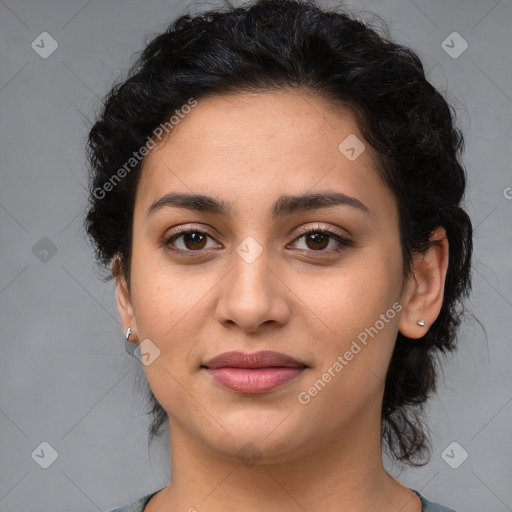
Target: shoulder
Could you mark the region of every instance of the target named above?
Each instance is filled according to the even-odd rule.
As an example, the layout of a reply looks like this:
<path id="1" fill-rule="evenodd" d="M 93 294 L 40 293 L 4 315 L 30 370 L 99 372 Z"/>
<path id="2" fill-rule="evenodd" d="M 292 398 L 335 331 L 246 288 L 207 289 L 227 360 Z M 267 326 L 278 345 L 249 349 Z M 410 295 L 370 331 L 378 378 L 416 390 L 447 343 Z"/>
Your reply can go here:
<path id="1" fill-rule="evenodd" d="M 413 489 L 410 489 L 417 494 L 421 501 L 422 505 L 422 512 L 457 512 L 452 509 L 439 504 L 440 503 L 433 502 L 428 500 L 417 491 Z"/>
<path id="2" fill-rule="evenodd" d="M 143 512 L 146 505 L 149 501 L 159 490 L 156 491 L 141 498 L 137 501 L 133 503 L 110 511 L 111 512 Z"/>

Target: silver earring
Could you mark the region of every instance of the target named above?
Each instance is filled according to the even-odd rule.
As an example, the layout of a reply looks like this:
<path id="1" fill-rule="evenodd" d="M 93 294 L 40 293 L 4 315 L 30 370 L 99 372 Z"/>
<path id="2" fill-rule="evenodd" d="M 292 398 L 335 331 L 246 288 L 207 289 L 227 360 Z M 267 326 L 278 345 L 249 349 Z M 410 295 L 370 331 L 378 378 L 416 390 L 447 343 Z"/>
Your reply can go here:
<path id="1" fill-rule="evenodd" d="M 418 320 L 417 323 L 418 325 L 423 327 L 425 325 L 425 321 L 423 320 Z"/>
<path id="2" fill-rule="evenodd" d="M 125 338 L 125 349 L 128 354 L 133 357 L 135 357 L 134 355 L 134 351 L 137 346 L 136 343 L 130 341 L 129 339 L 132 334 L 133 334 L 131 327 L 128 327 L 126 331 Z"/>

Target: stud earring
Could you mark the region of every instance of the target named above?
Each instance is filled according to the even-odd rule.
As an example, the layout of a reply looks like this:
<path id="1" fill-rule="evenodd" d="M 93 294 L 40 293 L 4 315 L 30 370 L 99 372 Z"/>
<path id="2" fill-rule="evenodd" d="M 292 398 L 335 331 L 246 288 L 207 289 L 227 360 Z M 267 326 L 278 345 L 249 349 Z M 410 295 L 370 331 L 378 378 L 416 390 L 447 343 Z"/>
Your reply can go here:
<path id="1" fill-rule="evenodd" d="M 128 327 L 126 331 L 126 333 L 125 337 L 126 341 L 129 341 L 129 338 L 132 333 L 132 331 L 131 327 Z"/>
<path id="2" fill-rule="evenodd" d="M 423 327 L 425 325 L 425 321 L 423 320 L 418 320 L 417 323 L 418 325 Z"/>

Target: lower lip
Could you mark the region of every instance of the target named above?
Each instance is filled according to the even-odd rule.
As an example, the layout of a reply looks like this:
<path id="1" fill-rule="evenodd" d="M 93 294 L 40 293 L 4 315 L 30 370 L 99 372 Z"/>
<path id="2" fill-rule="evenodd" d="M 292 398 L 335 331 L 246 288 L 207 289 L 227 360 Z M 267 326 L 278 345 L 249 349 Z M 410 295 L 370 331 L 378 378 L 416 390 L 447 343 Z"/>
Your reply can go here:
<path id="1" fill-rule="evenodd" d="M 221 385 L 233 391 L 248 394 L 256 394 L 271 391 L 283 385 L 299 376 L 306 368 L 269 367 L 263 368 L 246 369 L 229 367 L 222 367 L 224 368 L 212 369 L 206 368 L 206 371 Z"/>

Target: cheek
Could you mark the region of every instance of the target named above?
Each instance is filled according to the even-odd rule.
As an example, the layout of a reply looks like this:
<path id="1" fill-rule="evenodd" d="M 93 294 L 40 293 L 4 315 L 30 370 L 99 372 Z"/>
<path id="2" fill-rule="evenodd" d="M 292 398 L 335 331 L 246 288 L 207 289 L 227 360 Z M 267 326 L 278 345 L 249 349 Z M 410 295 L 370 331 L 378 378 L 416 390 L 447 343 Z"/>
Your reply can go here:
<path id="1" fill-rule="evenodd" d="M 165 254 L 165 250 L 152 247 L 143 248 L 141 243 L 132 256 L 132 298 L 140 339 L 150 339 L 158 348 L 160 352 L 159 357 L 150 365 L 145 367 L 146 375 L 155 395 L 163 405 L 168 396 L 174 405 L 182 400 L 183 389 L 180 385 L 190 380 L 191 375 L 197 368 L 198 354 L 208 342 L 209 324 L 212 317 L 211 298 L 217 284 L 222 280 L 226 269 L 197 265 L 177 265 Z"/>
<path id="2" fill-rule="evenodd" d="M 357 272 L 353 272 L 331 277 L 328 286 L 316 287 L 316 291 L 308 305 L 315 314 L 309 313 L 309 335 L 315 342 L 315 352 L 318 364 L 301 389 L 302 404 L 307 403 L 308 414 L 318 418 L 335 428 L 339 427 L 339 422 L 359 414 L 371 403 L 380 402 L 386 374 L 396 338 L 399 303 L 396 302 L 397 292 L 396 283 L 388 277 L 378 279 L 370 272 Z M 319 331 L 326 334 L 318 335 Z"/>
<path id="3" fill-rule="evenodd" d="M 385 373 L 394 345 L 398 328 L 398 301 L 401 284 L 401 262 L 399 252 L 386 249 L 382 251 L 361 251 L 340 268 L 325 275 L 319 280 L 318 276 L 295 276 L 294 289 L 307 307 L 302 310 L 308 318 L 310 336 L 315 338 L 315 349 L 320 365 L 317 372 L 322 372 L 347 352 L 347 367 L 343 369 L 344 378 L 350 377 L 351 385 L 360 381 L 370 370 L 382 377 Z"/>
<path id="4" fill-rule="evenodd" d="M 166 339 L 165 333 L 170 334 L 184 324 L 189 324 L 189 315 L 194 315 L 201 306 L 207 292 L 216 282 L 215 274 L 206 270 L 199 270 L 196 266 L 179 265 L 173 264 L 163 248 L 146 247 L 134 250 L 132 258 L 132 297 L 139 330 L 147 331 L 147 337 L 151 334 L 159 339 Z"/>
<path id="5" fill-rule="evenodd" d="M 355 255 L 347 264 L 322 276 L 299 274 L 295 275 L 293 287 L 304 301 L 325 323 L 336 334 L 366 327 L 373 324 L 393 303 L 399 296 L 401 281 L 399 262 L 375 256 L 370 259 L 365 255 L 361 253 Z"/>
<path id="6" fill-rule="evenodd" d="M 189 279 L 183 268 L 171 266 L 162 249 L 148 248 L 144 249 L 139 246 L 132 254 L 132 298 L 140 339 L 149 339 L 158 347 L 159 355 L 151 364 L 143 367 L 150 387 L 158 402 L 168 411 L 188 410 L 191 415 L 195 404 L 184 390 L 189 388 L 189 384 L 191 368 L 188 364 L 194 345 L 190 340 L 197 339 L 202 323 L 198 309 L 202 307 L 206 291 L 213 285 L 200 279 Z"/>

